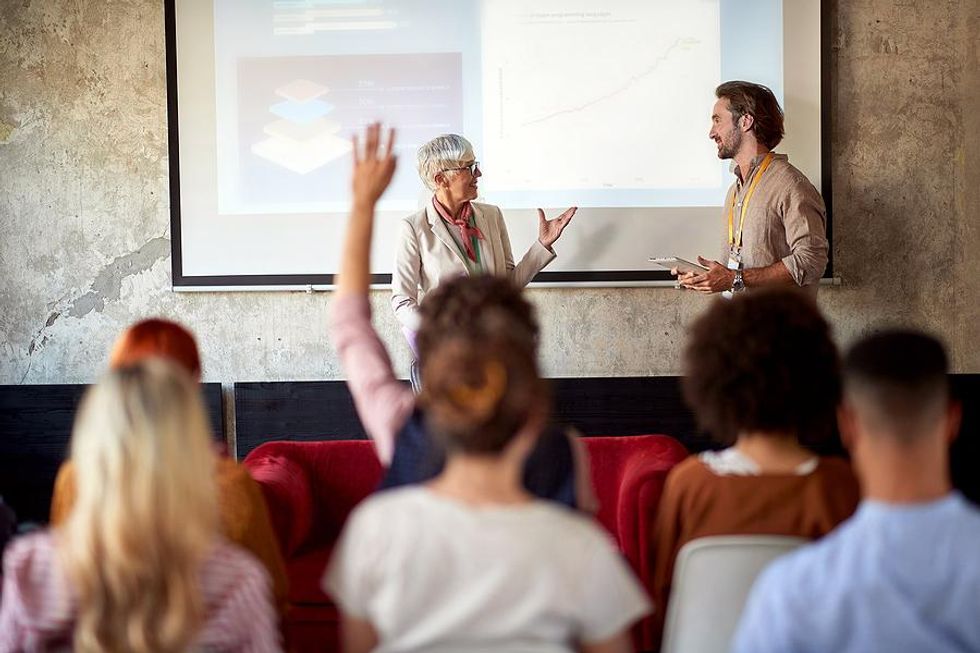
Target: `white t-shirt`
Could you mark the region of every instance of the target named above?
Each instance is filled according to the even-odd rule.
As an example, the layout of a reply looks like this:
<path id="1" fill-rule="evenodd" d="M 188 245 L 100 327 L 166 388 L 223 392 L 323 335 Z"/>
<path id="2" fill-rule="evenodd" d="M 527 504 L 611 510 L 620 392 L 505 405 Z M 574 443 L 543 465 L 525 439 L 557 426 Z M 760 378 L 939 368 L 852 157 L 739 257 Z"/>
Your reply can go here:
<path id="1" fill-rule="evenodd" d="M 538 500 L 517 506 L 473 507 L 437 494 L 423 486 L 410 486 L 375 494 L 354 510 L 340 539 L 323 583 L 345 613 L 372 623 L 380 638 L 379 651 L 478 651 L 569 652 L 579 643 L 601 642 L 622 631 L 651 610 L 648 598 L 606 533 L 589 518 L 561 506 Z"/>

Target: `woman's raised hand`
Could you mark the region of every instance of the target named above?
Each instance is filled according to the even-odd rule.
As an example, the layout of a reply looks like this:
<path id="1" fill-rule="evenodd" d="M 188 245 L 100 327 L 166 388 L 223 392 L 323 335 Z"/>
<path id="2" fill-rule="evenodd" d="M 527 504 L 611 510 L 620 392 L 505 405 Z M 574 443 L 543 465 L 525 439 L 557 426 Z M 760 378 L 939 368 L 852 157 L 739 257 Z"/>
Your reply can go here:
<path id="1" fill-rule="evenodd" d="M 539 240 L 543 246 L 549 249 L 560 236 L 565 228 L 577 211 L 577 207 L 571 207 L 554 219 L 548 220 L 545 215 L 543 209 L 538 209 L 539 223 Z"/>
<path id="2" fill-rule="evenodd" d="M 366 128 L 362 144 L 356 133 L 353 138 L 353 157 L 354 161 L 352 181 L 353 200 L 355 204 L 362 203 L 375 204 L 391 181 L 396 165 L 396 158 L 394 154 L 395 129 L 389 128 L 387 136 L 387 143 L 381 147 L 381 124 L 375 121 Z"/>

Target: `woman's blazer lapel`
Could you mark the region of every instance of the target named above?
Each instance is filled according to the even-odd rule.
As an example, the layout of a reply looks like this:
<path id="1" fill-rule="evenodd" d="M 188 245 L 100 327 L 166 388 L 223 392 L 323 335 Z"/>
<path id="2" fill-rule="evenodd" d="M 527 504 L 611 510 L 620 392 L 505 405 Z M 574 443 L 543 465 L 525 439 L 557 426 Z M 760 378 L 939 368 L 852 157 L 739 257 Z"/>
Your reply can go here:
<path id="1" fill-rule="evenodd" d="M 448 226 L 435 209 L 430 201 L 426 207 L 426 216 L 433 234 L 438 238 L 446 249 L 449 257 L 455 257 L 464 270 L 468 270 L 458 246 L 448 230 Z"/>
<path id="2" fill-rule="evenodd" d="M 496 265 L 501 258 L 497 250 L 500 240 L 497 227 L 497 222 L 492 214 L 496 207 L 488 205 L 473 203 L 474 214 L 476 226 L 481 232 L 484 238 L 481 242 L 483 267 L 485 272 L 492 275 L 497 274 Z"/>

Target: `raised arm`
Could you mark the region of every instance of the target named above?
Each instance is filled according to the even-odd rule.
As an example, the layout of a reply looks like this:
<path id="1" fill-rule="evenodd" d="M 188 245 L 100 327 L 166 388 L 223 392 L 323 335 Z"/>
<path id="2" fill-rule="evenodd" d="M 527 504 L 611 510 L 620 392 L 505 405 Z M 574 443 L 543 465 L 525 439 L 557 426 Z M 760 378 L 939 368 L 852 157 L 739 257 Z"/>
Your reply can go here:
<path id="1" fill-rule="evenodd" d="M 381 462 L 387 466 L 393 453 L 395 435 L 412 410 L 414 399 L 410 389 L 395 378 L 387 352 L 371 325 L 371 312 L 368 296 L 370 281 L 370 253 L 375 205 L 390 182 L 395 169 L 394 130 L 389 131 L 385 149 L 380 148 L 380 125 L 376 123 L 367 127 L 363 145 L 354 137 L 353 205 L 343 245 L 340 272 L 337 277 L 337 290 L 331 313 L 331 335 L 347 377 L 347 382 L 360 418 L 369 436 L 374 440 Z"/>

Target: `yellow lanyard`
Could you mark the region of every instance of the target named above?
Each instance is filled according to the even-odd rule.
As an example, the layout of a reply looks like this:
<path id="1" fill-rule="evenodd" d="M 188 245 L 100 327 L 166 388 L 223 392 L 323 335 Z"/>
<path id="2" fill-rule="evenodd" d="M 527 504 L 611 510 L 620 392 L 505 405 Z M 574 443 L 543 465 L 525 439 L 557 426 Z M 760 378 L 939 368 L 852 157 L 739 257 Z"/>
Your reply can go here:
<path id="1" fill-rule="evenodd" d="M 770 152 L 765 157 L 761 163 L 750 184 L 741 206 L 739 223 L 737 235 L 733 232 L 734 224 L 734 210 L 738 193 L 737 188 L 733 194 L 728 214 L 728 240 L 730 248 L 734 251 L 736 249 L 740 250 L 742 245 L 742 236 L 744 224 L 744 220 L 750 200 L 763 174 L 770 164 L 774 157 L 774 153 Z"/>

